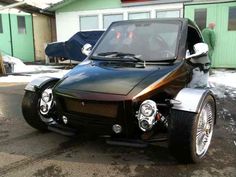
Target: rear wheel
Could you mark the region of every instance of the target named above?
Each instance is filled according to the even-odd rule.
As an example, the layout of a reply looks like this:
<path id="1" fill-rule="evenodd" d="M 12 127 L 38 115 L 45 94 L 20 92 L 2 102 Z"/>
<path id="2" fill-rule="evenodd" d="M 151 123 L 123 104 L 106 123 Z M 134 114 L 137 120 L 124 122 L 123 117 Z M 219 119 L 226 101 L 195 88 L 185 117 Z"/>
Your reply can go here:
<path id="1" fill-rule="evenodd" d="M 185 163 L 190 162 L 198 162 L 203 158 L 207 151 L 210 145 L 212 137 L 215 117 L 215 102 L 212 96 L 208 95 L 205 99 L 198 114 L 194 113 L 176 110 L 172 111 L 170 124 L 169 129 L 169 147 L 170 151 L 175 158 L 180 161 Z"/>
<path id="2" fill-rule="evenodd" d="M 42 131 L 47 131 L 48 129 L 48 123 L 52 122 L 54 120 L 48 115 L 49 111 L 53 105 L 53 100 L 52 96 L 50 99 L 52 100 L 50 103 L 46 104 L 45 103 L 45 102 L 42 98 L 42 94 L 46 91 L 51 90 L 51 89 L 55 84 L 55 82 L 51 82 L 47 84 L 46 84 L 39 90 L 35 92 L 27 91 L 25 93 L 22 103 L 22 110 L 23 116 L 27 123 L 34 128 L 39 130 Z M 44 107 L 41 106 L 45 105 L 47 105 Z M 46 112 L 45 109 L 48 109 Z"/>

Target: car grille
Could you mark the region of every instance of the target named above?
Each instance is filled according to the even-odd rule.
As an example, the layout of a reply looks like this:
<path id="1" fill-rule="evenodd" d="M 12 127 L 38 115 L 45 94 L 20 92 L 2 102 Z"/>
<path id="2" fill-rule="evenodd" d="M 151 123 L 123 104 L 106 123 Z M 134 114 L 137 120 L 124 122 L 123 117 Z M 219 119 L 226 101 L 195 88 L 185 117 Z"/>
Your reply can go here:
<path id="1" fill-rule="evenodd" d="M 94 115 L 111 118 L 116 118 L 118 113 L 118 104 L 113 102 L 87 101 L 78 100 L 76 99 L 64 98 L 64 102 L 66 111 L 73 113 L 85 114 Z"/>

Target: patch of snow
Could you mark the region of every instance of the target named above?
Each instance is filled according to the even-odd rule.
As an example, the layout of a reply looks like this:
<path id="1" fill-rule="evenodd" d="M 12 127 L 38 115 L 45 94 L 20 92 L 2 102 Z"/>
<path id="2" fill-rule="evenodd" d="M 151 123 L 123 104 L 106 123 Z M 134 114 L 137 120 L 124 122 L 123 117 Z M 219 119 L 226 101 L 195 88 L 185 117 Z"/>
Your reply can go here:
<path id="1" fill-rule="evenodd" d="M 3 61 L 11 65 L 13 74 L 10 74 L 7 76 L 0 77 L 0 82 L 9 83 L 9 82 L 16 83 L 22 83 L 22 82 L 26 83 L 30 82 L 35 79 L 39 77 L 45 76 L 49 76 L 58 78 L 62 78 L 65 74 L 69 72 L 69 70 L 65 70 L 57 69 L 56 68 L 52 66 L 32 65 L 26 65 L 19 59 L 8 55 L 4 55 L 3 57 Z"/>
<path id="2" fill-rule="evenodd" d="M 54 67 L 50 66 L 31 65 L 26 65 L 19 59 L 8 55 L 4 55 L 3 57 L 3 61 L 9 63 L 12 67 L 13 70 L 11 71 L 14 73 L 31 72 L 41 71 L 50 70 L 57 70 Z"/>
<path id="3" fill-rule="evenodd" d="M 4 77 L 0 77 L 0 84 L 1 82 L 4 83 L 26 83 L 30 82 L 35 79 L 43 76 L 49 76 L 59 78 L 61 78 L 71 70 L 59 70 L 55 72 L 46 72 L 37 74 L 21 75 L 11 75 Z"/>
<path id="4" fill-rule="evenodd" d="M 236 70 L 214 70 L 213 76 L 212 74 L 209 78 L 209 82 L 215 84 L 219 84 L 229 87 L 236 88 Z M 236 92 L 236 91 L 234 92 L 235 94 Z"/>
<path id="5" fill-rule="evenodd" d="M 214 93 L 220 98 L 225 98 L 228 96 L 230 96 L 232 98 L 236 97 L 236 70 L 213 70 L 213 74 L 211 75 L 210 76 L 208 82 L 209 80 L 209 86 Z"/>

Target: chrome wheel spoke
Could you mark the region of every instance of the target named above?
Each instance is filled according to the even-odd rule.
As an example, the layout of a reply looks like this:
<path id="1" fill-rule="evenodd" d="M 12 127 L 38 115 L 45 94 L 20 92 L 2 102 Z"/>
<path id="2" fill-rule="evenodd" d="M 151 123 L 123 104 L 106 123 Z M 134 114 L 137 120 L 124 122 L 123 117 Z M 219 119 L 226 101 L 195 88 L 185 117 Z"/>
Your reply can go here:
<path id="1" fill-rule="evenodd" d="M 196 151 L 197 155 L 201 156 L 205 154 L 210 144 L 211 139 L 213 130 L 213 116 L 212 107 L 208 102 L 203 108 L 199 116 L 198 125 L 197 123 L 196 141 Z"/>

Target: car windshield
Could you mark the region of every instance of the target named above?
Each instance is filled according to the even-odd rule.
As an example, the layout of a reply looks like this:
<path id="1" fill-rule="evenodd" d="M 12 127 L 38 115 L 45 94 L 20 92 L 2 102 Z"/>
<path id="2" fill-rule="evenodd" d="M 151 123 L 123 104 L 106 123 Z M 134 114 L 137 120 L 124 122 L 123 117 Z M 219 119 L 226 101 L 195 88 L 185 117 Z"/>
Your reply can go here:
<path id="1" fill-rule="evenodd" d="M 144 61 L 158 61 L 171 60 L 175 59 L 176 55 L 176 50 L 178 42 L 178 36 L 181 23 L 180 21 L 162 21 L 154 20 L 152 21 L 130 21 L 113 23 L 110 27 L 105 35 L 93 52 L 91 56 L 94 58 L 100 58 L 109 59 L 114 58 L 125 59 L 124 55 L 125 56 L 133 56 L 140 59 Z"/>

